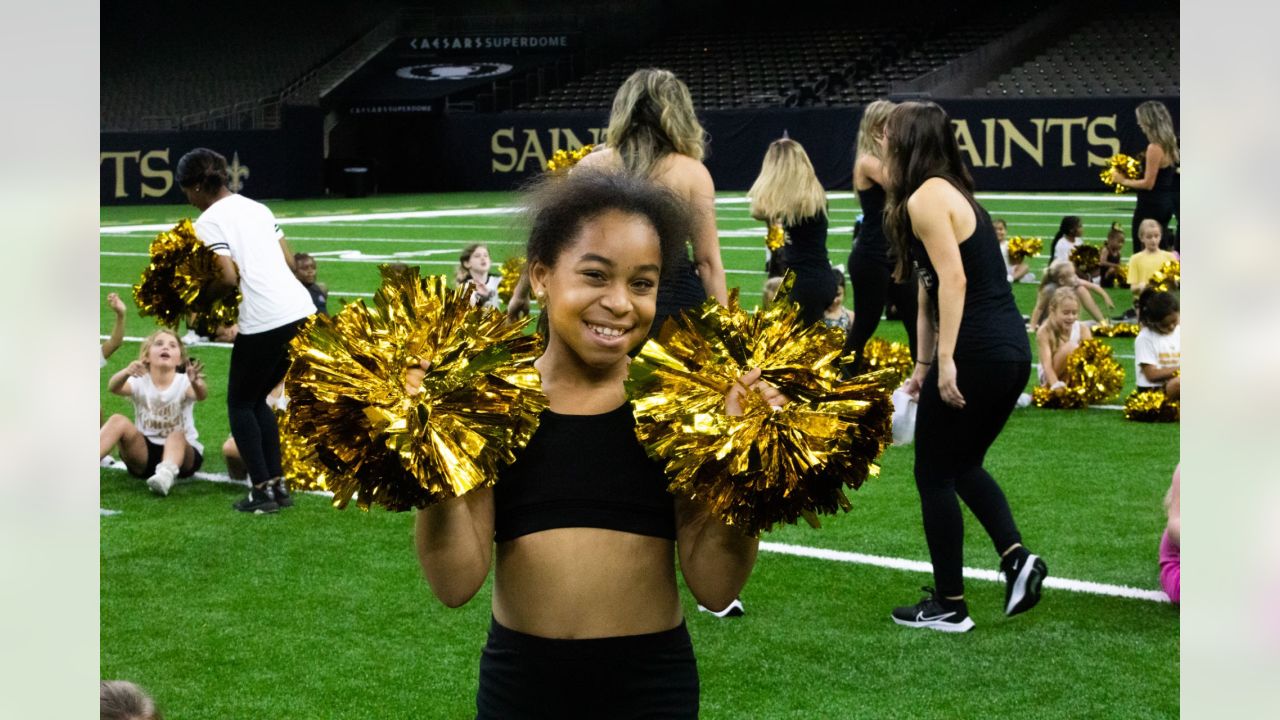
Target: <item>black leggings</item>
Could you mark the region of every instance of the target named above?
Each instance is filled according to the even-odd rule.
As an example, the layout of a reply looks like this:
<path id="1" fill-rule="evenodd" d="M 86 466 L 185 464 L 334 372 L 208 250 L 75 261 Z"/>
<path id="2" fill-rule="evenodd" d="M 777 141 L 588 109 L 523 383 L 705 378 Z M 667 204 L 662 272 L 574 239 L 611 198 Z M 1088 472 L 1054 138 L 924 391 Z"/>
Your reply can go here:
<path id="1" fill-rule="evenodd" d="M 916 357 L 917 286 L 914 281 L 903 283 L 894 282 L 891 277 L 892 267 L 881 262 L 852 253 L 849 259 L 849 275 L 853 290 L 854 314 L 853 325 L 847 335 L 843 354 L 858 353 L 858 364 L 861 364 L 861 353 L 867 341 L 871 338 L 879 323 L 888 299 L 898 308 L 903 326 L 907 334 L 912 357 Z"/>
<path id="2" fill-rule="evenodd" d="M 943 597 L 963 595 L 963 518 L 957 495 L 981 522 L 999 554 L 1022 539 L 1000 485 L 981 467 L 986 453 L 1004 426 L 1029 378 L 1031 364 L 1024 362 L 957 362 L 957 386 L 966 403 L 960 410 L 943 403 L 937 387 L 938 375 L 936 364 L 930 368 L 920 392 L 915 433 L 915 478 L 920 497 L 925 534 L 932 562 L 936 589 Z"/>
<path id="3" fill-rule="evenodd" d="M 283 378 L 288 367 L 288 345 L 305 318 L 270 330 L 254 334 L 239 333 L 234 340 L 231 356 L 227 394 L 228 417 L 231 433 L 253 484 L 259 484 L 282 476 L 279 433 L 275 415 L 265 402 L 269 393 Z"/>
<path id="4" fill-rule="evenodd" d="M 577 640 L 541 638 L 506 628 L 493 619 L 480 663 L 479 685 L 476 703 L 478 720 L 540 718 L 563 720 L 574 718 L 597 718 L 696 719 L 699 705 L 699 678 L 690 638 L 684 623 L 670 630 L 641 635 Z"/>

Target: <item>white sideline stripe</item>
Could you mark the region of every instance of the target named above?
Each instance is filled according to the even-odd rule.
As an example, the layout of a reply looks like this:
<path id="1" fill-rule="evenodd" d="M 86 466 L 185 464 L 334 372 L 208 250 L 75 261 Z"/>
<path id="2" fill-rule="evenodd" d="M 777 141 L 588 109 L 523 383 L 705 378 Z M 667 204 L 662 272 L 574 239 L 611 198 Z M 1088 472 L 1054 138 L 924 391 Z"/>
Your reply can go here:
<path id="1" fill-rule="evenodd" d="M 917 572 L 932 573 L 932 565 L 927 562 L 780 543 L 761 542 L 759 547 L 762 551 L 808 558 L 869 565 L 890 569 Z M 1163 592 L 1109 584 L 1049 576 L 1044 581 L 1044 586 L 1064 590 L 1164 603 L 1171 602 Z M 1000 582 L 997 572 L 993 570 L 964 567 L 963 574 L 964 578 Z"/>
<path id="2" fill-rule="evenodd" d="M 522 210 L 518 207 L 499 207 L 495 208 L 472 208 L 354 214 L 339 214 L 276 218 L 279 225 L 309 224 L 322 224 L 334 222 L 354 222 L 422 218 L 487 216 L 516 214 Z M 1067 201 L 1092 202 L 1122 202 L 1130 204 L 1136 201 L 1135 196 L 1124 194 L 1099 196 L 1095 195 L 1034 195 L 977 193 L 976 198 L 980 200 L 1021 200 L 1063 202 Z M 100 234 L 114 234 L 161 231 L 171 228 L 174 223 L 115 225 L 100 226 Z M 749 197 L 716 198 L 715 205 L 737 205 L 750 203 Z M 827 194 L 828 199 L 843 200 L 857 197 L 853 192 L 834 192 Z"/>
<path id="3" fill-rule="evenodd" d="M 370 298 L 374 296 L 374 293 L 368 292 L 345 292 L 329 290 L 329 296 L 369 297 Z M 127 288 L 132 289 L 133 285 L 126 283 L 116 283 L 100 282 L 100 287 Z"/>
<path id="4" fill-rule="evenodd" d="M 762 551 L 815 559 L 870 565 L 897 570 L 932 573 L 932 566 L 926 562 L 879 556 L 780 543 L 761 542 L 759 547 Z M 1050 577 L 1044 580 L 1045 586 L 1064 590 L 1167 603 L 1171 602 L 1163 592 L 1087 581 Z M 231 479 L 226 473 L 213 473 L 200 471 L 193 474 L 190 478 L 179 480 L 179 484 L 196 479 L 212 482 L 248 487 L 245 481 Z M 993 581 L 1000 581 L 996 570 L 967 568 L 963 570 L 964 578 Z M 328 491 L 308 490 L 300 493 L 332 498 L 334 493 Z M 112 466 L 105 469 L 125 471 L 123 467 Z"/>

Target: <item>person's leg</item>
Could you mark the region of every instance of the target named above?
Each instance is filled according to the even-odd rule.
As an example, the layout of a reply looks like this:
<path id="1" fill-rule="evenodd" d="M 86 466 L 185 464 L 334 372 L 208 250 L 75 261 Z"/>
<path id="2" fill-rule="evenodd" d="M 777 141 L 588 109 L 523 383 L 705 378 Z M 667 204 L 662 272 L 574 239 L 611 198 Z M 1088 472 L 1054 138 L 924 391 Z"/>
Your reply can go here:
<path id="1" fill-rule="evenodd" d="M 145 438 L 128 418 L 119 414 L 113 414 L 100 429 L 100 459 L 108 456 L 113 448 L 119 445 L 120 460 L 125 463 L 132 474 L 138 474 L 145 468 L 147 460 L 147 446 Z"/>
<path id="2" fill-rule="evenodd" d="M 917 415 L 914 476 L 920 497 L 923 528 L 933 567 L 935 585 L 938 595 L 952 599 L 962 598 L 964 590 L 962 571 L 964 532 L 962 515 L 956 491 L 953 461 L 956 455 L 956 441 L 961 439 L 964 413 L 943 403 L 937 387 L 937 371 L 933 368 L 926 377 L 920 392 Z"/>
<path id="3" fill-rule="evenodd" d="M 1067 358 L 1078 346 L 1077 342 L 1068 341 L 1055 351 L 1052 358 L 1053 368 L 1056 376 L 1065 382 L 1064 376 Z"/>
<path id="4" fill-rule="evenodd" d="M 861 365 L 861 354 L 866 344 L 878 326 L 883 312 L 889 284 L 889 272 L 882 264 L 851 254 L 849 260 L 849 277 L 852 288 L 854 311 L 854 321 L 846 337 L 843 353 L 846 356 L 857 353 L 858 360 L 852 370 L 856 373 L 856 368 Z"/>
<path id="5" fill-rule="evenodd" d="M 1176 376 L 1168 380 L 1164 387 L 1164 391 L 1166 398 L 1170 401 L 1174 401 L 1179 400 L 1180 394 L 1180 376 Z"/>
<path id="6" fill-rule="evenodd" d="M 1093 317 L 1101 324 L 1106 324 L 1107 320 L 1094 299 L 1088 288 L 1081 286 L 1076 286 L 1076 294 L 1080 302 Z"/>
<path id="7" fill-rule="evenodd" d="M 242 461 L 233 437 L 228 437 L 222 447 L 222 452 L 229 476 L 234 480 L 238 480 L 242 481 L 247 480 L 248 476 L 247 469 Z"/>

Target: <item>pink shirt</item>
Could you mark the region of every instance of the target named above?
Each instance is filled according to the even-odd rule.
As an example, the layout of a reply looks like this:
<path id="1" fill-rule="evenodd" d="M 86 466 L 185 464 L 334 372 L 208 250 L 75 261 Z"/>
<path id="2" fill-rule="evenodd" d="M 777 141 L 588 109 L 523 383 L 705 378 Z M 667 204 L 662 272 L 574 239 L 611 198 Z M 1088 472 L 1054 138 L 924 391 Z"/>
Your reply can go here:
<path id="1" fill-rule="evenodd" d="M 1174 604 L 1180 603 L 1180 549 L 1178 545 L 1173 543 L 1166 530 L 1162 535 L 1159 552 L 1159 560 L 1160 568 L 1159 577 L 1161 586 Z"/>

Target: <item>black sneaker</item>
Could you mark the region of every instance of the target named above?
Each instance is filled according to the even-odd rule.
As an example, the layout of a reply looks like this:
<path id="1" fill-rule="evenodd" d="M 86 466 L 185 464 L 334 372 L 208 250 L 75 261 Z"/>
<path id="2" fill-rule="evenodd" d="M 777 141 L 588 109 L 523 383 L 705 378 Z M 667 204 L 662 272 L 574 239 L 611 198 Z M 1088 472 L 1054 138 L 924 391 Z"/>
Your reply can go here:
<path id="1" fill-rule="evenodd" d="M 233 504 L 233 508 L 238 511 L 258 514 L 278 512 L 280 506 L 271 496 L 268 486 L 261 488 L 255 487 L 251 488 L 248 496 Z"/>
<path id="2" fill-rule="evenodd" d="M 1047 577 L 1047 566 L 1040 557 L 1022 548 L 1018 548 L 1001 560 L 1001 568 L 1006 580 L 1006 603 L 1005 612 L 1007 616 L 1017 615 L 1034 607 L 1040 600 L 1043 580 Z"/>
<path id="3" fill-rule="evenodd" d="M 892 619 L 899 625 L 916 628 L 927 628 L 944 632 L 958 633 L 970 631 L 975 625 L 967 610 L 967 605 L 964 600 L 947 600 L 939 597 L 934 589 L 926 586 L 921 588 L 927 596 L 915 605 L 895 608 L 891 614 Z"/>
<path id="4" fill-rule="evenodd" d="M 269 488 L 269 493 L 281 509 L 295 505 L 282 481 L 276 480 Z"/>

